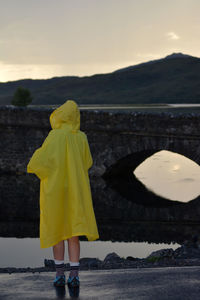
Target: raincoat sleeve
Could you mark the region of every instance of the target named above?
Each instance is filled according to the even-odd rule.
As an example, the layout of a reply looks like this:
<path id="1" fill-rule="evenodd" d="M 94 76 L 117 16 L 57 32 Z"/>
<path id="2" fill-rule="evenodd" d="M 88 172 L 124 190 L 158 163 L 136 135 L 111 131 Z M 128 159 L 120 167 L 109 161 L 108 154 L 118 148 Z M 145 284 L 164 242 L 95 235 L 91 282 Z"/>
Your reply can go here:
<path id="1" fill-rule="evenodd" d="M 27 172 L 30 173 L 35 173 L 39 179 L 43 179 L 49 176 L 50 174 L 54 169 L 55 162 L 54 157 L 55 139 L 54 130 L 51 130 L 40 148 L 37 149 L 32 156 L 27 166 Z"/>
<path id="2" fill-rule="evenodd" d="M 93 160 L 91 154 L 89 145 L 88 140 L 86 135 L 85 150 L 85 155 L 86 167 L 87 169 L 91 168 L 92 164 L 93 164 Z"/>

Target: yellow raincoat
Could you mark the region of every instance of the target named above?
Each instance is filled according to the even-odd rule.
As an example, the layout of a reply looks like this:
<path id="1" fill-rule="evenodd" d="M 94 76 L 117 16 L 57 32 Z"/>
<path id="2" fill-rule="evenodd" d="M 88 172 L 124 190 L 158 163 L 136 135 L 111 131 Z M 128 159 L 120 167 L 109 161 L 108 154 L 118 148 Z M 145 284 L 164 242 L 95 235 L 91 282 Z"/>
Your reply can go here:
<path id="1" fill-rule="evenodd" d="M 80 112 L 76 103 L 72 100 L 68 100 L 61 106 L 52 112 L 50 116 L 50 123 L 52 128 L 41 147 L 35 151 L 27 166 L 27 172 L 36 174 L 40 179 L 40 239 L 41 249 L 52 246 L 63 240 L 76 236 L 85 235 L 89 241 L 95 240 L 99 238 L 98 230 L 94 213 L 88 174 L 88 170 L 93 163 L 89 147 L 86 134 L 80 131 Z"/>

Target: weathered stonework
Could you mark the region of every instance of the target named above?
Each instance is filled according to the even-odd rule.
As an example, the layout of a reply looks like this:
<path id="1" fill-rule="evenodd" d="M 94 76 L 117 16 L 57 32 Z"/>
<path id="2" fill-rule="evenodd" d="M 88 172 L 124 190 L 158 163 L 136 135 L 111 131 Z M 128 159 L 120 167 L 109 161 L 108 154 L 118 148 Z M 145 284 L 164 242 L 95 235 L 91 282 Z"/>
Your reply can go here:
<path id="1" fill-rule="evenodd" d="M 103 236 L 109 236 L 105 229 L 115 224 L 137 221 L 183 222 L 200 222 L 200 202 L 199 198 L 187 204 L 174 205 L 167 207 L 147 207 L 125 197 L 114 189 L 107 182 L 106 177 L 116 177 L 122 173 L 126 179 L 125 173 L 135 169 L 142 161 L 150 155 L 160 150 L 169 150 L 186 156 L 199 164 L 200 160 L 200 115 L 194 114 L 182 114 L 174 115 L 170 113 L 149 113 L 135 112 L 131 113 L 107 112 L 93 111 L 81 111 L 81 130 L 85 131 L 88 136 L 94 163 L 90 173 L 94 207 L 98 225 Z M 26 174 L 26 166 L 34 151 L 40 146 L 50 130 L 49 117 L 53 109 L 45 108 L 18 108 L 2 106 L 0 110 L 0 154 L 0 222 L 16 222 L 20 221 L 27 222 L 39 222 L 39 181 L 34 174 Z M 122 235 L 125 229 L 121 228 Z"/>

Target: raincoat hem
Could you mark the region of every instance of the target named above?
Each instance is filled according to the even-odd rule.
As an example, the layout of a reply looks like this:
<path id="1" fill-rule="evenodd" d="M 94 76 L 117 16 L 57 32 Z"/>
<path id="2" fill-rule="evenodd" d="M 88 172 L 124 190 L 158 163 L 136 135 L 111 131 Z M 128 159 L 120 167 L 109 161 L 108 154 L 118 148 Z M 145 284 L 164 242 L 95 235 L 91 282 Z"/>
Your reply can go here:
<path id="1" fill-rule="evenodd" d="M 94 241 L 98 239 L 99 237 L 98 233 L 97 235 L 90 235 L 87 233 L 82 232 L 80 233 L 76 233 L 66 236 L 62 236 L 64 237 L 57 238 L 55 242 L 47 243 L 45 243 L 41 242 L 40 244 L 41 248 L 48 248 L 53 246 L 60 242 L 60 241 L 69 239 L 70 238 L 76 236 L 86 236 L 89 242 L 90 241 Z"/>

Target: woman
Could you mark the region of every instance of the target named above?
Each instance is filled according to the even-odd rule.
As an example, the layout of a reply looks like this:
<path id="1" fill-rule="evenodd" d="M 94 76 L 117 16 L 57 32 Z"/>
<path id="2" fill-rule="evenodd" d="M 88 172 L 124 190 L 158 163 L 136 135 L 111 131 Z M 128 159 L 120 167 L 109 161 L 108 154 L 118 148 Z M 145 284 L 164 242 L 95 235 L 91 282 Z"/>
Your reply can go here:
<path id="1" fill-rule="evenodd" d="M 54 286 L 61 286 L 65 285 L 64 265 L 64 257 L 65 249 L 64 240 L 68 240 L 68 250 L 70 265 L 70 274 L 67 282 L 69 286 L 79 286 L 80 283 L 78 273 L 79 270 L 80 248 L 79 236 L 83 235 L 87 237 L 88 241 L 98 240 L 99 236 L 93 208 L 88 171 L 93 163 L 86 134 L 80 131 L 80 112 L 76 103 L 72 100 L 68 100 L 50 115 L 50 123 L 52 128 L 41 147 L 35 151 L 27 166 L 27 172 L 36 174 L 40 180 L 40 240 L 41 248 L 44 248 L 53 246 L 53 252 L 56 269 L 56 277 L 54 281 Z"/>

